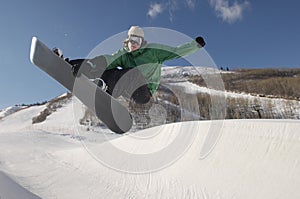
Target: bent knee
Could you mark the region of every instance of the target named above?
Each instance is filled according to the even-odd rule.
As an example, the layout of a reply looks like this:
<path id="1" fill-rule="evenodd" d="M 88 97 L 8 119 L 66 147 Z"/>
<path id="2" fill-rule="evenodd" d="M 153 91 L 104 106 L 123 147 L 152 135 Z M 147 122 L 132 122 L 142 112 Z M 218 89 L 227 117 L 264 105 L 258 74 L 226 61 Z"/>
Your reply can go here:
<path id="1" fill-rule="evenodd" d="M 134 98 L 132 99 L 136 102 L 134 103 L 141 104 L 146 104 L 150 101 L 151 97 L 152 96 L 147 96 L 143 97 Z"/>

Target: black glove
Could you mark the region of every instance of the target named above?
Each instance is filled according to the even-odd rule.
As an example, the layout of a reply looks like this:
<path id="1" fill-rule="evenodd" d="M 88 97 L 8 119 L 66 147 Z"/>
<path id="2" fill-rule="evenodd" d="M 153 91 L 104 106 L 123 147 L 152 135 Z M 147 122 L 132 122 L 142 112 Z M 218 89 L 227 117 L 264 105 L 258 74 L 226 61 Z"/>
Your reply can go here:
<path id="1" fill-rule="evenodd" d="M 199 37 L 198 37 L 195 39 L 198 44 L 199 48 L 204 47 L 206 44 L 204 40 L 200 35 Z"/>

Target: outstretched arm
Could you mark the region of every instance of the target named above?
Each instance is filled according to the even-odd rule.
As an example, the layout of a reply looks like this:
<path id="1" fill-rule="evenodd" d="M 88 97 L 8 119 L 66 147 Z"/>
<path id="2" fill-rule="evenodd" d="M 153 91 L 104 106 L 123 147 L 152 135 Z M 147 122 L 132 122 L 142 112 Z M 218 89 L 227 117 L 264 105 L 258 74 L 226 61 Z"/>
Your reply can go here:
<path id="1" fill-rule="evenodd" d="M 204 47 L 206 43 L 202 37 L 197 37 L 196 39 L 191 42 L 175 47 L 171 47 L 166 45 L 155 44 L 154 43 L 153 48 L 157 49 L 156 51 L 156 55 L 161 62 L 163 62 L 167 60 L 175 59 L 186 56 L 187 55 L 192 54 L 199 50 L 199 48 L 200 48 Z"/>

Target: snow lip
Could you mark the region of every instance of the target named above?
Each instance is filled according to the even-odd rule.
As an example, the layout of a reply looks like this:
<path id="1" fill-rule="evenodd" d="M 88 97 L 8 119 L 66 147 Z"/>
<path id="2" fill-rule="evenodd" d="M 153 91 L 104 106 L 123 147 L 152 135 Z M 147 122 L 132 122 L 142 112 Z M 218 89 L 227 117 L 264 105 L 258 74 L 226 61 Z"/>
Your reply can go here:
<path id="1" fill-rule="evenodd" d="M 0 198 L 8 198 L 15 199 L 19 198 L 28 199 L 38 199 L 41 198 L 32 193 L 17 183 L 4 173 L 1 170 L 0 172 Z"/>

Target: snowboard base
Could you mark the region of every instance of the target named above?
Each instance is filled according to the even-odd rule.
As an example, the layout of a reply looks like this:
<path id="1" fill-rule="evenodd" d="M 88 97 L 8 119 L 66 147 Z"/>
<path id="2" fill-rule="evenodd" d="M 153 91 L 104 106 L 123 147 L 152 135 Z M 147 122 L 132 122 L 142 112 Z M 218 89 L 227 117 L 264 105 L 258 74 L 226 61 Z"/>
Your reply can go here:
<path id="1" fill-rule="evenodd" d="M 30 54 L 30 59 L 33 64 L 37 66 L 62 85 L 67 89 L 92 111 L 108 128 L 116 133 L 122 134 L 130 130 L 132 126 L 132 118 L 128 110 L 114 98 L 100 88 L 93 82 L 91 81 L 83 74 L 75 78 L 72 74 L 71 68 L 72 66 L 62 58 L 58 56 L 48 48 L 48 47 L 35 37 L 33 37 L 32 40 Z"/>

